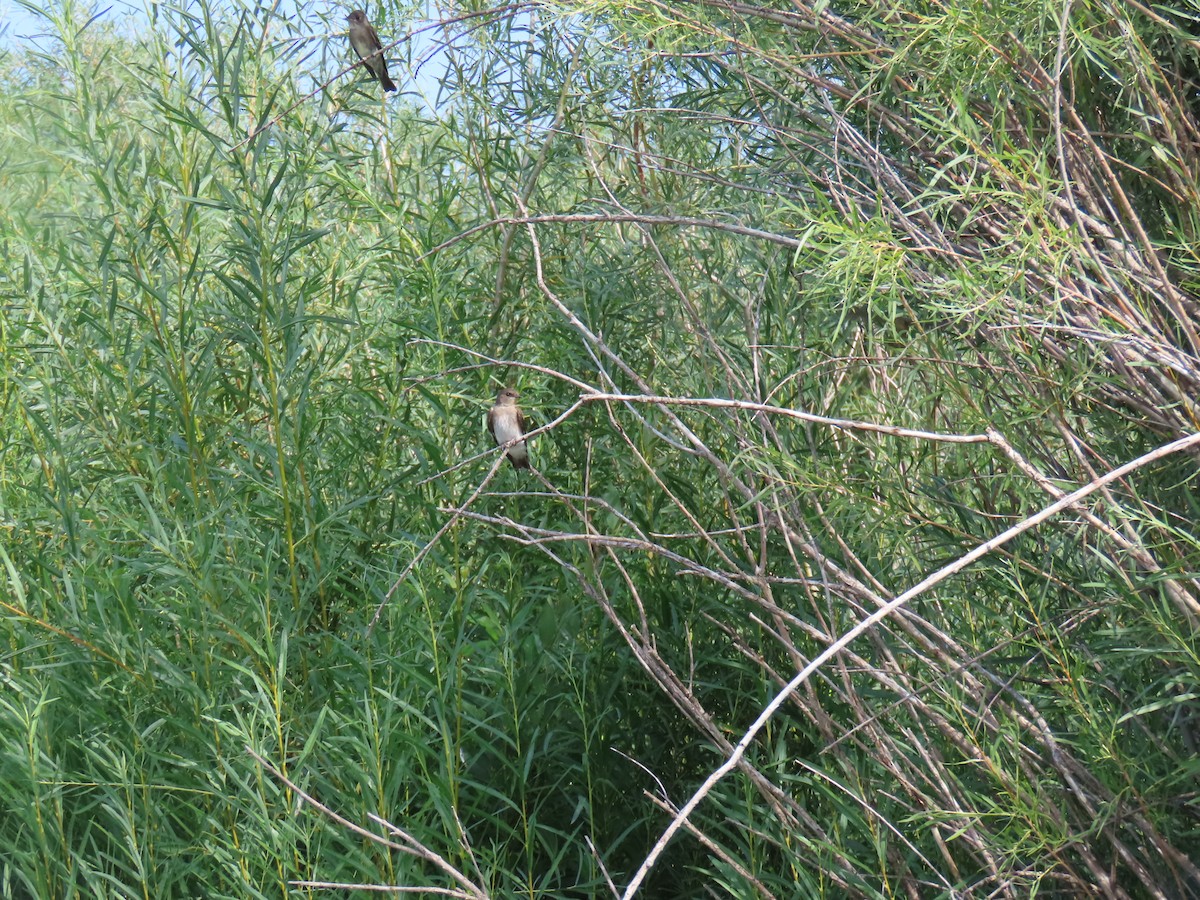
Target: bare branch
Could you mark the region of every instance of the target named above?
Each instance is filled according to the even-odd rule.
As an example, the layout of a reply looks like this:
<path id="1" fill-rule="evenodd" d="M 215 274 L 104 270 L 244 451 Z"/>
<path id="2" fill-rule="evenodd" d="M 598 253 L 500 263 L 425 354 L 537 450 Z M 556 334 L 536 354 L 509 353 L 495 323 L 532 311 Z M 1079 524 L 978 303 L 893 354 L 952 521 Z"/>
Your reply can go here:
<path id="1" fill-rule="evenodd" d="M 1024 532 L 1028 531 L 1108 484 L 1118 480 L 1150 463 L 1200 444 L 1200 433 L 1196 433 L 1161 446 L 1117 468 L 1046 507 L 930 575 L 886 604 L 840 637 L 811 661 L 764 709 L 723 764 L 714 771 L 681 809 L 659 839 L 634 876 L 623 895 L 624 900 L 632 898 L 670 840 L 707 794 L 724 776 L 734 769 L 760 731 L 791 694 L 825 663 L 851 642 L 917 596 L 964 569 Z"/>

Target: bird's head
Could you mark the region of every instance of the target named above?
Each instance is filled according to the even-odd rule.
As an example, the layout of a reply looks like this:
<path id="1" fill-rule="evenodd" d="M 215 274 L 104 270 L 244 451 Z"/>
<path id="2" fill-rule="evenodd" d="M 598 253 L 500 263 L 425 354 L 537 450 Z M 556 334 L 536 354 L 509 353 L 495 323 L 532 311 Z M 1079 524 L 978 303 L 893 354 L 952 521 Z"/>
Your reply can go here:
<path id="1" fill-rule="evenodd" d="M 347 17 L 347 21 L 353 24 L 357 24 L 366 22 L 366 17 L 364 11 L 355 9 Z"/>
<path id="2" fill-rule="evenodd" d="M 504 388 L 498 393 L 497 402 L 503 405 L 513 405 L 520 395 L 516 390 L 509 388 Z"/>

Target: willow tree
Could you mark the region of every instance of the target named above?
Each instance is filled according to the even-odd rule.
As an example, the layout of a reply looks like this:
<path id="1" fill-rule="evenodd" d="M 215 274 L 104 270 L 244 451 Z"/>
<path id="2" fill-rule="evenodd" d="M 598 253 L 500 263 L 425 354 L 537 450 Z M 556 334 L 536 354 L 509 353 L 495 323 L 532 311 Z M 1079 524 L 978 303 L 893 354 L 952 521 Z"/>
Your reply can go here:
<path id="1" fill-rule="evenodd" d="M 278 895 L 328 882 L 436 888 L 464 895 L 1025 896 L 1031 893 L 1185 896 L 1200 892 L 1194 822 L 1197 564 L 1197 45 L 1186 10 L 1126 4 L 909 6 L 635 2 L 458 8 L 431 22 L 371 8 L 403 97 L 386 100 L 345 48 L 342 11 L 239 6 L 156 7 L 136 37 L 114 33 L 68 3 L 48 14 L 49 38 L 5 62 L 0 217 L 0 397 L 6 662 L 0 794 L 30 799 L 0 826 L 0 882 L 8 894 Z M 500 385 L 517 386 L 534 427 L 531 474 L 510 471 L 481 421 Z"/>

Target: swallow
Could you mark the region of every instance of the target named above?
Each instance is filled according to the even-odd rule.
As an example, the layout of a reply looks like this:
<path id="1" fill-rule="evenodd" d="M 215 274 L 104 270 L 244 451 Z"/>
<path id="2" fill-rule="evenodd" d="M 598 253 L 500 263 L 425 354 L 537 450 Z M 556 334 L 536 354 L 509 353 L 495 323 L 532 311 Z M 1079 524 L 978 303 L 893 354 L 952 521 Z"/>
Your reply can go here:
<path id="1" fill-rule="evenodd" d="M 494 406 L 489 409 L 487 416 L 487 428 L 498 444 L 502 446 L 523 437 L 527 427 L 526 420 L 516 403 L 519 393 L 510 388 L 504 388 L 498 394 Z M 527 445 L 523 439 L 508 448 L 507 455 L 515 469 L 530 468 Z"/>
<path id="2" fill-rule="evenodd" d="M 382 44 L 376 31 L 368 20 L 364 12 L 360 10 L 354 10 L 348 15 L 349 29 L 348 35 L 351 46 L 364 65 L 381 84 L 385 92 L 393 92 L 398 89 L 388 75 L 385 58 L 382 52 Z"/>

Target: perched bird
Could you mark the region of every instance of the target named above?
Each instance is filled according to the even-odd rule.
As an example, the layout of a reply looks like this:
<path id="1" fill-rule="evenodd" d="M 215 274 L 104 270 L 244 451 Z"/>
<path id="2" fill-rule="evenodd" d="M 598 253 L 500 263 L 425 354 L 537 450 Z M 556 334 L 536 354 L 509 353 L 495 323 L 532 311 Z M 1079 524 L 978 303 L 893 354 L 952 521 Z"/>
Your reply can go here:
<path id="1" fill-rule="evenodd" d="M 385 58 L 382 52 L 382 45 L 377 33 L 368 20 L 364 12 L 360 10 L 353 10 L 347 18 L 349 25 L 349 40 L 352 48 L 362 61 L 364 66 L 378 79 L 385 92 L 393 92 L 398 89 L 388 75 Z"/>
<path id="2" fill-rule="evenodd" d="M 518 393 L 510 388 L 504 388 L 499 393 L 493 407 L 489 409 L 487 416 L 487 428 L 498 444 L 502 445 L 522 437 L 526 430 L 526 420 L 516 404 Z M 522 440 L 509 448 L 507 452 L 508 459 L 516 469 L 529 468 L 528 451 L 526 442 Z"/>

